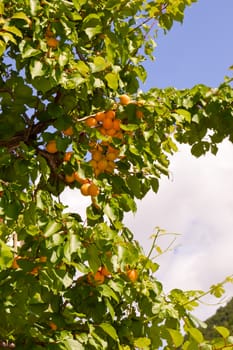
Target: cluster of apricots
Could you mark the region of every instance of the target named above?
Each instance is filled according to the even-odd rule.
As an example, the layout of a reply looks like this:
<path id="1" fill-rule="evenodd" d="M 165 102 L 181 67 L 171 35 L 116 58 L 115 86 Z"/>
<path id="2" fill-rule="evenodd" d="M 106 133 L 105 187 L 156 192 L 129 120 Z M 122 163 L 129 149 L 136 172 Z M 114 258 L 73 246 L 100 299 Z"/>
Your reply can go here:
<path id="1" fill-rule="evenodd" d="M 85 118 L 85 124 L 91 128 L 97 128 L 102 135 L 107 136 L 107 141 L 90 142 L 90 147 L 91 159 L 89 163 L 92 167 L 94 176 L 97 177 L 102 173 L 113 173 L 116 167 L 116 160 L 120 159 L 120 151 L 111 145 L 111 141 L 112 137 L 122 139 L 124 136 L 124 132 L 121 128 L 121 119 L 117 118 L 116 111 L 117 110 L 111 109 L 104 112 L 98 112 L 94 115 Z M 82 194 L 85 196 L 97 196 L 99 193 L 99 188 L 89 179 L 81 178 L 77 172 L 73 172 L 72 174 L 65 174 L 65 181 L 68 185 L 76 181 L 81 185 L 80 189 Z M 46 149 L 48 153 L 54 154 L 58 152 L 56 140 L 51 140 L 46 144 Z M 128 95 L 120 95 L 120 103 L 123 107 L 133 102 Z M 74 134 L 73 126 L 69 126 L 64 130 L 62 131 L 63 135 L 70 137 Z M 65 162 L 69 162 L 74 152 L 65 152 L 63 160 Z M 141 110 L 137 108 L 136 113 L 136 117 L 140 119 L 144 116 Z M 46 33 L 46 38 L 55 38 L 49 28 Z"/>
<path id="2" fill-rule="evenodd" d="M 59 43 L 59 42 L 56 38 L 53 32 L 51 31 L 50 26 L 49 26 L 46 31 L 45 37 L 46 39 L 47 44 L 49 48 L 56 49 L 58 47 Z"/>
<path id="3" fill-rule="evenodd" d="M 99 285 L 104 283 L 106 278 L 111 278 L 112 275 L 111 274 L 107 268 L 108 267 L 102 266 L 97 270 L 97 272 L 96 273 L 90 272 L 87 276 L 87 283 L 94 286 Z M 126 273 L 126 275 L 129 281 L 130 281 L 133 283 L 137 281 L 138 277 L 138 273 L 137 269 L 135 269 L 127 268 Z"/>
<path id="4" fill-rule="evenodd" d="M 96 273 L 90 272 L 87 276 L 87 280 L 88 284 L 93 285 L 99 285 L 104 283 L 105 279 L 106 278 L 110 278 L 111 276 L 111 274 L 107 268 L 108 267 L 102 266 L 97 270 L 97 272 Z"/>
<path id="5" fill-rule="evenodd" d="M 103 140 L 101 143 L 91 143 L 91 150 L 90 148 L 91 157 L 90 164 L 96 177 L 100 174 L 103 173 L 113 173 L 116 165 L 115 161 L 119 156 L 119 150 L 118 150 Z"/>
<path id="6" fill-rule="evenodd" d="M 121 120 L 117 118 L 116 119 L 116 114 L 115 110 L 109 110 L 105 112 L 99 112 L 95 114 L 96 115 L 90 117 L 85 120 L 86 125 L 93 128 L 93 127 L 98 128 L 99 132 L 103 135 L 105 136 L 109 136 L 121 139 L 123 136 L 121 128 Z"/>

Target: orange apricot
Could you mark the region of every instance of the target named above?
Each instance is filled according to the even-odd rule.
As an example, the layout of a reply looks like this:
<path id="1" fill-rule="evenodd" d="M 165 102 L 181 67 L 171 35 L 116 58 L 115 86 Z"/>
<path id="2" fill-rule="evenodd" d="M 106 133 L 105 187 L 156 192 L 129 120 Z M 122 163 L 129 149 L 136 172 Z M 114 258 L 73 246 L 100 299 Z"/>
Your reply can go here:
<path id="1" fill-rule="evenodd" d="M 93 277 L 96 284 L 100 284 L 104 283 L 105 277 L 100 271 L 97 271 L 94 275 Z"/>
<path id="2" fill-rule="evenodd" d="M 118 156 L 116 152 L 107 152 L 106 157 L 106 159 L 110 161 L 115 161 L 113 160 L 117 159 Z"/>
<path id="3" fill-rule="evenodd" d="M 89 191 L 90 183 L 84 183 L 84 185 L 83 183 L 80 189 L 80 190 L 82 194 L 82 195 L 87 196 L 89 195 Z"/>
<path id="4" fill-rule="evenodd" d="M 102 172 L 98 167 L 94 169 L 94 173 L 97 178 Z"/>
<path id="5" fill-rule="evenodd" d="M 45 263 L 47 261 L 47 257 L 46 256 L 42 256 L 39 258 L 40 262 Z"/>
<path id="6" fill-rule="evenodd" d="M 106 130 L 106 134 L 109 136 L 114 136 L 116 134 L 116 130 L 113 128 Z"/>
<path id="7" fill-rule="evenodd" d="M 130 97 L 128 95 L 124 94 L 120 96 L 120 102 L 122 105 L 126 105 L 130 103 L 131 101 Z"/>
<path id="8" fill-rule="evenodd" d="M 127 274 L 128 277 L 130 281 L 134 283 L 138 278 L 138 271 L 135 269 L 128 269 Z"/>
<path id="9" fill-rule="evenodd" d="M 136 110 L 136 116 L 138 119 L 142 119 L 143 117 L 144 116 L 142 111 L 140 110 Z"/>
<path id="10" fill-rule="evenodd" d="M 65 180 L 67 183 L 71 183 L 75 181 L 75 177 L 74 173 L 70 174 L 66 174 L 65 176 Z"/>
<path id="11" fill-rule="evenodd" d="M 97 151 L 97 150 L 93 152 L 92 155 L 92 159 L 97 160 L 95 161 L 100 161 L 102 159 L 103 155 L 101 151 Z"/>
<path id="12" fill-rule="evenodd" d="M 51 330 L 56 331 L 58 327 L 57 326 L 54 322 L 50 321 L 49 324 L 49 328 L 50 326 Z"/>
<path id="13" fill-rule="evenodd" d="M 63 161 L 69 162 L 72 156 L 73 152 L 66 152 L 63 158 Z"/>
<path id="14" fill-rule="evenodd" d="M 92 182 L 88 188 L 88 194 L 91 196 L 97 196 L 99 194 L 99 190 L 98 186 L 93 183 Z"/>
<path id="15" fill-rule="evenodd" d="M 70 127 L 69 127 L 66 129 L 62 131 L 64 135 L 68 136 L 72 136 L 73 134 L 73 129 L 71 125 Z"/>
<path id="16" fill-rule="evenodd" d="M 56 49 L 58 47 L 59 43 L 59 42 L 56 38 L 52 37 L 47 37 L 46 39 L 48 47 Z"/>
<path id="17" fill-rule="evenodd" d="M 95 127 L 96 126 L 98 122 L 97 122 L 96 118 L 92 117 L 89 118 L 85 120 L 85 124 L 90 127 Z"/>
<path id="18" fill-rule="evenodd" d="M 20 268 L 20 267 L 17 262 L 17 260 L 21 258 L 20 256 L 16 256 L 16 258 L 15 256 L 11 266 L 13 269 L 17 269 Z"/>
<path id="19" fill-rule="evenodd" d="M 114 119 L 116 114 L 117 113 L 113 110 L 109 110 L 105 112 L 105 118 L 107 118 Z"/>
<path id="20" fill-rule="evenodd" d="M 41 267 L 37 266 L 33 268 L 29 273 L 32 275 L 38 275 L 38 273 L 40 268 Z"/>
<path id="21" fill-rule="evenodd" d="M 118 131 L 122 128 L 120 128 L 121 122 L 121 120 L 119 119 L 115 119 L 113 122 L 113 128 Z"/>
<path id="22" fill-rule="evenodd" d="M 113 120 L 110 118 L 108 117 L 104 119 L 103 122 L 103 127 L 108 130 L 108 129 L 112 129 L 113 127 Z"/>
<path id="23" fill-rule="evenodd" d="M 84 184 L 89 183 L 88 179 L 82 178 L 80 176 L 78 173 L 79 172 L 74 172 L 74 174 L 75 180 L 81 184 Z"/>
<path id="24" fill-rule="evenodd" d="M 99 130 L 101 134 L 105 136 L 106 134 L 107 136 L 107 131 L 104 127 L 100 127 Z"/>
<path id="25" fill-rule="evenodd" d="M 101 266 L 98 270 L 100 273 L 106 277 L 110 276 L 111 274 L 109 271 L 106 266 Z"/>
<path id="26" fill-rule="evenodd" d="M 97 161 L 93 159 L 91 159 L 89 163 L 90 163 L 90 164 L 93 168 L 97 168 Z"/>
<path id="27" fill-rule="evenodd" d="M 103 121 L 103 120 L 105 117 L 105 112 L 97 112 L 95 116 L 95 118 L 97 121 L 98 122 Z"/>
<path id="28" fill-rule="evenodd" d="M 48 152 L 52 154 L 55 153 L 59 152 L 58 151 L 57 147 L 56 142 L 55 140 L 52 140 L 48 142 L 46 146 L 47 153 Z"/>
<path id="29" fill-rule="evenodd" d="M 104 158 L 102 159 L 99 161 L 98 160 L 97 167 L 102 171 L 103 171 L 107 168 L 108 164 L 108 161 Z"/>

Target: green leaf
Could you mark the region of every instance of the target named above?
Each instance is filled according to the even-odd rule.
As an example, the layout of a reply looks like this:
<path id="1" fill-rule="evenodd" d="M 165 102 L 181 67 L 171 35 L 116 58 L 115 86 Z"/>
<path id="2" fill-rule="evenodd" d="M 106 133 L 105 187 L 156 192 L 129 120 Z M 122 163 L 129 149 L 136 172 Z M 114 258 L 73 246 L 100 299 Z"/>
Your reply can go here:
<path id="1" fill-rule="evenodd" d="M 67 339 L 62 342 L 65 346 L 65 349 L 68 350 L 83 350 L 85 349 L 83 345 L 78 341 L 73 339 Z"/>
<path id="2" fill-rule="evenodd" d="M 182 334 L 178 331 L 174 329 L 167 328 L 168 331 L 172 339 L 173 343 L 175 347 L 180 347 L 182 345 L 184 338 Z"/>
<path id="3" fill-rule="evenodd" d="M 114 73 L 107 73 L 105 76 L 105 78 L 109 87 L 110 88 L 114 90 L 117 90 L 118 88 L 118 74 Z"/>
<path id="4" fill-rule="evenodd" d="M 136 175 L 135 177 L 133 174 L 133 176 L 129 176 L 127 180 L 127 183 L 129 187 L 135 196 L 140 199 L 141 197 L 141 183 L 139 179 L 138 179 Z"/>
<path id="5" fill-rule="evenodd" d="M 202 331 L 200 331 L 196 328 L 188 328 L 187 330 L 188 332 L 194 340 L 198 343 L 202 343 L 204 340 L 204 338 L 201 332 Z"/>
<path id="6" fill-rule="evenodd" d="M 44 235 L 45 237 L 49 237 L 55 233 L 57 233 L 61 228 L 61 224 L 55 221 L 50 221 L 47 225 L 44 230 Z"/>
<path id="7" fill-rule="evenodd" d="M 119 303 L 119 299 L 117 295 L 112 288 L 110 288 L 107 284 L 103 284 L 99 286 L 99 290 L 102 295 L 108 298 L 112 298 L 118 303 Z"/>
<path id="8" fill-rule="evenodd" d="M 23 37 L 22 33 L 17 27 L 13 26 L 5 26 L 7 25 L 3 26 L 3 29 L 6 31 L 16 35 L 17 36 L 21 38 Z"/>
<path id="9" fill-rule="evenodd" d="M 101 327 L 104 331 L 106 333 L 112 338 L 116 341 L 119 341 L 117 333 L 115 329 L 111 324 L 107 323 L 102 323 L 98 326 Z"/>
<path id="10" fill-rule="evenodd" d="M 139 349 L 143 349 L 148 350 L 150 345 L 151 345 L 151 340 L 148 338 L 142 337 L 140 337 L 134 340 L 134 346 L 138 348 Z"/>
<path id="11" fill-rule="evenodd" d="M 214 327 L 215 329 L 222 337 L 226 339 L 227 338 L 230 336 L 230 332 L 226 327 L 220 326 L 216 326 Z"/>
<path id="12" fill-rule="evenodd" d="M 38 60 L 31 60 L 29 70 L 30 68 L 30 72 L 33 80 L 36 76 L 37 77 L 45 75 L 46 71 L 44 64 L 42 64 L 42 62 Z"/>
<path id="13" fill-rule="evenodd" d="M 41 51 L 37 49 L 36 49 L 30 45 L 30 44 L 25 41 L 21 41 L 23 42 L 19 44 L 19 48 L 21 52 L 23 60 L 25 58 L 33 57 L 38 55 L 41 54 Z"/>
<path id="14" fill-rule="evenodd" d="M 95 272 L 96 272 L 101 265 L 101 262 L 99 256 L 99 252 L 96 246 L 96 245 L 93 244 L 87 247 L 89 248 L 87 249 L 88 253 L 88 260 L 90 268 Z"/>
<path id="15" fill-rule="evenodd" d="M 18 12 L 14 14 L 11 18 L 12 19 L 20 19 L 25 20 L 28 24 L 29 19 L 27 15 L 23 12 Z"/>
<path id="16" fill-rule="evenodd" d="M 152 189 L 156 194 L 158 192 L 159 186 L 159 182 L 157 178 L 151 178 L 150 181 L 152 188 Z"/>
<path id="17" fill-rule="evenodd" d="M 192 114 L 188 111 L 184 109 L 176 109 L 175 111 L 177 115 L 178 115 L 182 116 L 184 120 L 190 123 L 192 118 L 191 115 Z"/>
<path id="18" fill-rule="evenodd" d="M 13 255 L 9 246 L 5 244 L 1 239 L 0 242 L 0 270 L 4 269 L 11 266 L 13 257 Z"/>
<path id="19" fill-rule="evenodd" d="M 6 43 L 4 41 L 0 40 L 0 55 L 1 57 L 6 49 Z"/>
<path id="20" fill-rule="evenodd" d="M 108 65 L 105 60 L 104 58 L 99 56 L 100 57 L 95 57 L 93 63 L 91 65 L 93 74 L 94 73 L 99 72 L 105 70 Z"/>
<path id="21" fill-rule="evenodd" d="M 115 211 L 113 207 L 108 203 L 107 203 L 104 208 L 104 212 L 110 220 L 114 222 L 117 218 L 116 212 Z"/>
<path id="22" fill-rule="evenodd" d="M 4 13 L 4 3 L 2 2 L 0 2 L 0 15 L 2 16 Z"/>

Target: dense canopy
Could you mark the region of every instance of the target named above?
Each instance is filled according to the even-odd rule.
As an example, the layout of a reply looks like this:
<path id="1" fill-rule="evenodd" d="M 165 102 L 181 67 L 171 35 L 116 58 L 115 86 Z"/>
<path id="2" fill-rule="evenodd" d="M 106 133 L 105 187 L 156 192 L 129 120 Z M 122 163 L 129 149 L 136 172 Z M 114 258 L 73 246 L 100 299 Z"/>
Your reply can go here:
<path id="1" fill-rule="evenodd" d="M 151 257 L 161 230 L 155 232 L 151 252 L 146 256 L 131 232 L 123 223 L 124 212 L 136 211 L 136 199 L 142 199 L 149 190 L 158 191 L 160 176 L 169 175 L 169 156 L 176 152 L 180 142 L 189 144 L 193 156 L 200 156 L 209 151 L 216 155 L 218 143 L 227 138 L 233 142 L 233 91 L 228 78 L 217 88 L 199 85 L 187 90 L 153 88 L 145 93 L 140 90 L 140 81 L 145 82 L 147 74 L 143 65 L 146 59 L 153 59 L 157 31 L 168 31 L 175 21 L 182 22 L 185 8 L 196 0 L 174 0 L 149 2 L 144 0 L 96 0 L 0 0 L 0 9 L 0 248 L 0 347 L 37 350 L 44 349 L 157 349 L 162 347 L 166 349 L 212 349 L 216 348 L 205 341 L 199 329 L 199 324 L 190 312 L 204 292 L 173 290 L 166 295 L 156 277 L 158 265 Z M 84 195 L 91 199 L 84 218 L 68 210 L 60 200 L 60 194 L 68 187 L 79 191 L 78 201 Z M 230 336 L 222 330 L 218 349 L 233 341 Z M 211 287 L 210 292 L 218 297 L 222 295 L 223 287 L 221 283 Z"/>

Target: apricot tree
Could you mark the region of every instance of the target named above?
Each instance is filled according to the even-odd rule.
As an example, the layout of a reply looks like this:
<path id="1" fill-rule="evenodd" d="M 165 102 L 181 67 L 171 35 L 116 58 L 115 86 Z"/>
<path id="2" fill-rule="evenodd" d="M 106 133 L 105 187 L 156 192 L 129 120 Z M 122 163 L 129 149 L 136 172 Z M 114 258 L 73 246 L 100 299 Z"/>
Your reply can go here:
<path id="1" fill-rule="evenodd" d="M 178 143 L 189 143 L 194 157 L 209 151 L 216 153 L 218 144 L 226 137 L 233 141 L 232 89 L 228 80 L 216 89 L 201 85 L 182 91 L 171 88 L 161 90 L 156 88 L 144 93 L 139 90 L 140 80 L 145 81 L 147 74 L 143 66 L 144 60 L 153 58 L 157 30 L 170 30 L 174 21 L 182 21 L 186 6 L 191 5 L 196 0 L 159 0 L 152 2 L 141 0 L 96 0 L 0 0 L 0 52 L 1 56 L 0 99 L 0 258 L 0 347 L 23 349 L 156 349 L 160 348 L 211 349 L 216 347 L 207 342 L 198 329 L 199 325 L 190 312 L 197 304 L 203 292 L 174 290 L 166 295 L 155 275 L 158 264 L 145 254 L 123 221 L 124 212 L 136 211 L 135 199 L 142 199 L 149 190 L 158 191 L 160 176 L 169 174 L 169 156 L 178 150 Z M 91 199 L 84 219 L 77 213 L 68 212 L 58 196 L 68 187 Z M 223 326 L 219 331 L 218 348 L 222 348 L 233 341 Z M 210 292 L 218 296 L 223 293 L 222 283 L 212 287 Z"/>

